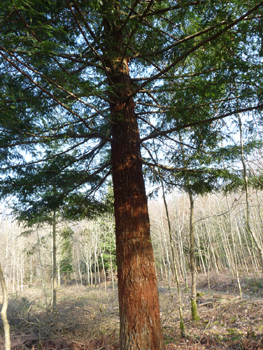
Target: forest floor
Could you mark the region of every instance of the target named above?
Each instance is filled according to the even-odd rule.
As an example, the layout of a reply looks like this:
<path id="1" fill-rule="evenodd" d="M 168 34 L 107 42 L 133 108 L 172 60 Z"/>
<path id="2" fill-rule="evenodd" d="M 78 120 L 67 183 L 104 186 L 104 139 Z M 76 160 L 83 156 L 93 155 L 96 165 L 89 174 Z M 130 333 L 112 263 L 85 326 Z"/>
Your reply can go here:
<path id="1" fill-rule="evenodd" d="M 57 312 L 54 316 L 50 309 L 45 307 L 45 300 L 43 289 L 39 286 L 28 287 L 24 289 L 24 296 L 9 294 L 8 318 L 10 323 L 12 350 L 26 350 L 30 349 L 57 350 L 67 349 L 80 350 L 119 350 L 118 337 L 118 331 L 119 325 L 117 291 L 108 285 L 107 291 L 102 283 L 101 288 L 87 287 L 75 284 L 67 287 L 63 286 L 59 287 Z M 178 303 L 176 289 L 174 285 L 169 289 L 166 282 L 159 282 L 159 290 L 162 322 L 167 350 L 180 349 L 196 350 L 203 349 L 218 349 L 251 350 L 263 349 L 263 279 L 255 280 L 252 276 L 240 278 L 244 297 L 238 299 L 238 291 L 236 282 L 226 274 L 210 276 L 210 290 L 208 289 L 207 278 L 203 275 L 198 275 L 198 309 L 200 321 L 191 321 L 190 304 L 190 294 L 183 293 L 183 308 L 186 330 L 186 338 L 180 337 Z M 2 324 L 0 324 L 0 349 L 4 349 L 4 342 Z M 49 290 L 48 301 L 51 295 Z"/>

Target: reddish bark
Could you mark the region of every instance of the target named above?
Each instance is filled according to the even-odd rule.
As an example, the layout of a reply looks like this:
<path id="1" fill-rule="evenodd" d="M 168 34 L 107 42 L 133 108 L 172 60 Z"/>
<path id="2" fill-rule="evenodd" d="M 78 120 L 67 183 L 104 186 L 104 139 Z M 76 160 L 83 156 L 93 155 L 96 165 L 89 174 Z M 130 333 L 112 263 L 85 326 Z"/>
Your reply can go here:
<path id="1" fill-rule="evenodd" d="M 155 350 L 164 349 L 163 337 L 160 320 L 159 303 L 154 257 L 151 241 L 148 211 L 142 168 L 139 142 L 139 131 L 134 108 L 134 103 L 131 98 L 127 103 L 127 97 L 132 91 L 127 61 L 125 58 L 121 64 L 115 63 L 115 74 L 111 75 L 112 82 L 117 89 L 115 94 L 110 97 L 115 101 L 111 105 L 112 123 L 112 134 L 114 141 L 112 145 L 112 169 L 115 204 L 116 238 L 117 251 L 118 283 L 120 318 L 120 341 L 122 350 Z"/>

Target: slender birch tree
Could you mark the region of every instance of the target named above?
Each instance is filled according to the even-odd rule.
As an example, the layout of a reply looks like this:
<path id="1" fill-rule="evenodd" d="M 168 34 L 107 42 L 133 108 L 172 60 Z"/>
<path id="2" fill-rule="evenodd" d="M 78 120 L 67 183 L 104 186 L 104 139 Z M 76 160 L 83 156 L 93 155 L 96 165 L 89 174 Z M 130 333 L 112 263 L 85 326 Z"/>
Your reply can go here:
<path id="1" fill-rule="evenodd" d="M 5 280 L 1 265 L 0 263 L 0 282 L 2 291 L 3 301 L 1 312 L 1 315 L 3 323 L 4 328 L 5 344 L 5 350 L 9 350 L 11 349 L 10 332 L 10 328 L 9 323 L 7 317 L 8 297 L 8 295 Z"/>

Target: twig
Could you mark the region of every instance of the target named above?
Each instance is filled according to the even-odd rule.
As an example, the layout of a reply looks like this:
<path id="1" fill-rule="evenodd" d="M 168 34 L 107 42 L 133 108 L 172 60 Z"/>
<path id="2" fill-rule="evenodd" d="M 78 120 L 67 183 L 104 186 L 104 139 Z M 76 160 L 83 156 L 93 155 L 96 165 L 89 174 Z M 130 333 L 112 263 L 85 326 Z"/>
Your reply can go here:
<path id="1" fill-rule="evenodd" d="M 204 330 L 200 339 L 198 343 L 200 343 L 203 337 L 205 332 L 210 325 L 211 323 L 211 321 L 209 321 Z"/>

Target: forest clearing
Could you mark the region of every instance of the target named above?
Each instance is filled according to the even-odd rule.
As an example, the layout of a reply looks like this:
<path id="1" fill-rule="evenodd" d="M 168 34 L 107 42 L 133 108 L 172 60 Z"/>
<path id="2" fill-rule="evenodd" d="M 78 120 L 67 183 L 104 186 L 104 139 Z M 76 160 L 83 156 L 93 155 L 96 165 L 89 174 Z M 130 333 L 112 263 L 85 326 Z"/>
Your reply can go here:
<path id="1" fill-rule="evenodd" d="M 252 350 L 263 349 L 263 283 L 259 256 L 257 248 L 245 227 L 245 194 L 236 192 L 226 197 L 221 194 L 213 194 L 196 198 L 195 215 L 195 247 L 196 295 L 198 316 L 199 320 L 193 321 L 191 306 L 192 275 L 189 260 L 190 243 L 189 232 L 189 202 L 186 194 L 174 193 L 167 196 L 167 207 L 171 224 L 173 244 L 169 241 L 169 226 L 162 197 L 149 201 L 152 241 L 158 278 L 158 289 L 160 301 L 160 314 L 166 349 L 219 349 Z M 51 225 L 34 226 L 31 231 L 2 215 L 0 243 L 3 253 L 1 258 L 9 295 L 7 317 L 10 325 L 12 350 L 59 350 L 70 349 L 77 350 L 120 349 L 119 338 L 119 308 L 116 266 L 116 254 L 113 217 L 108 214 L 92 220 L 83 220 L 76 223 L 62 221 L 57 217 L 56 234 L 56 275 L 57 287 L 50 282 L 53 278 L 53 233 Z M 250 192 L 250 200 L 253 232 L 261 239 L 261 224 L 262 192 Z M 180 324 L 179 299 L 173 266 L 173 256 L 175 256 L 182 303 L 182 313 L 185 326 L 185 337 L 181 334 Z M 1 320 L 0 323 L 1 349 L 4 348 L 4 337 Z M 54 289 L 56 293 L 56 306 L 53 299 Z M 232 203 L 230 211 L 228 203 Z"/>
<path id="2" fill-rule="evenodd" d="M 83 350 L 110 350 L 119 349 L 119 323 L 117 289 L 113 290 L 109 282 L 106 293 L 103 286 L 87 287 L 79 285 L 61 286 L 58 291 L 58 307 L 57 312 L 54 316 L 50 310 L 45 311 L 43 289 L 39 286 L 26 287 L 24 297 L 12 295 L 10 297 L 8 316 L 11 328 L 11 334 L 12 350 L 40 349 L 47 350 L 60 350 L 64 349 Z M 241 282 L 243 289 L 243 299 L 238 298 L 238 289 L 235 283 L 228 274 L 212 275 L 210 281 L 212 290 L 208 291 L 207 278 L 203 274 L 198 277 L 199 304 L 198 309 L 201 321 L 192 321 L 190 309 L 190 294 L 182 293 L 182 300 L 186 329 L 186 337 L 182 338 L 180 334 L 177 294 L 173 285 L 170 290 L 164 280 L 158 282 L 159 289 L 162 325 L 164 332 L 164 337 L 167 350 L 180 349 L 218 349 L 251 350 L 263 349 L 263 281 L 258 278 L 257 282 L 252 276 L 241 277 Z M 3 348 L 3 335 L 1 331 L 1 348 Z"/>

